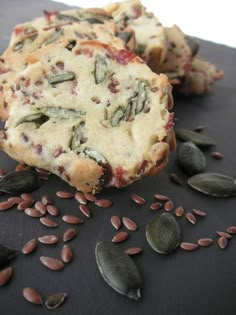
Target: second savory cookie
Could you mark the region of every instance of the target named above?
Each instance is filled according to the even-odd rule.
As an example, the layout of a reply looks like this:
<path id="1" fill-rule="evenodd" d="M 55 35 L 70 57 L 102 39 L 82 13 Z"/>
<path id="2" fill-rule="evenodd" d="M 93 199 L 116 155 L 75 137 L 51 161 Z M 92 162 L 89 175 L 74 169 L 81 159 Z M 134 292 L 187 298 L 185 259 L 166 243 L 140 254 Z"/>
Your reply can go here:
<path id="1" fill-rule="evenodd" d="M 170 87 L 166 75 L 155 75 L 140 58 L 126 50 L 118 50 L 95 41 L 76 43 L 72 49 L 67 47 L 67 42 L 59 44 L 49 45 L 29 55 L 27 62 L 28 66 L 18 76 L 8 91 L 7 100 L 11 105 L 5 131 L 1 135 L 1 148 L 15 160 L 22 161 L 30 165 L 44 168 L 56 174 L 78 189 L 84 192 L 97 192 L 104 186 L 113 186 L 120 187 L 125 186 L 139 179 L 145 175 L 155 173 L 161 170 L 167 162 L 169 147 L 174 145 L 174 139 L 172 133 L 172 115 L 168 111 L 172 104 Z"/>

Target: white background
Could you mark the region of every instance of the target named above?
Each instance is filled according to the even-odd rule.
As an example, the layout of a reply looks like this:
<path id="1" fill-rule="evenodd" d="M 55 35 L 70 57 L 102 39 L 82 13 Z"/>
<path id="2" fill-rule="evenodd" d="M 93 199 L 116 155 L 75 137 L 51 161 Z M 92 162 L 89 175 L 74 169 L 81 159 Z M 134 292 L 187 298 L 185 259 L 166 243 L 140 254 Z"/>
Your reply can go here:
<path id="1" fill-rule="evenodd" d="M 159 18 L 160 22 L 165 26 L 169 26 L 176 24 L 186 33 L 200 38 L 224 44 L 229 46 L 236 47 L 236 11 L 235 0 L 199 0 L 195 1 L 191 0 L 142 0 L 142 3 Z M 70 5 L 85 7 L 100 7 L 113 2 L 118 2 L 118 0 L 114 1 L 104 0 L 57 0 L 57 2 L 61 2 Z"/>

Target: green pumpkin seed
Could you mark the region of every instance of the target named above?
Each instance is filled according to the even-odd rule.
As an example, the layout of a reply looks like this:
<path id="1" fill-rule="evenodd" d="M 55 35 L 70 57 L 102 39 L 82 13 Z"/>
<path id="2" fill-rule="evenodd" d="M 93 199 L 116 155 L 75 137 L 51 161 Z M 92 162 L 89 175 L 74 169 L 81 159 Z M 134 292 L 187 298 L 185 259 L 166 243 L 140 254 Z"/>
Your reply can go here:
<path id="1" fill-rule="evenodd" d="M 0 178 L 0 191 L 5 192 L 11 194 L 25 193 L 30 192 L 36 189 L 40 186 L 42 182 L 38 175 L 34 172 L 29 170 L 23 170 L 21 171 L 11 172 Z"/>
<path id="2" fill-rule="evenodd" d="M 75 79 L 75 74 L 72 72 L 67 72 L 69 73 L 60 74 L 53 76 L 48 79 L 48 82 L 53 85 L 55 84 L 62 83 L 66 81 L 71 81 Z"/>
<path id="3" fill-rule="evenodd" d="M 168 254 L 174 251 L 180 242 L 180 236 L 181 234 L 179 224 L 171 213 L 164 213 L 156 215 L 154 219 L 147 225 L 146 232 L 146 237 L 149 244 L 153 250 L 161 254 Z"/>
<path id="4" fill-rule="evenodd" d="M 75 126 L 73 126 L 72 131 L 72 138 L 70 146 L 71 149 L 74 150 L 78 148 L 81 144 L 81 142 L 83 138 L 83 132 L 85 125 L 84 121 L 83 123 L 82 121 L 79 125 Z"/>
<path id="5" fill-rule="evenodd" d="M 199 47 L 199 41 L 193 37 L 186 35 L 185 34 L 185 39 L 191 51 L 192 55 L 193 56 L 194 56 L 198 53 Z"/>
<path id="6" fill-rule="evenodd" d="M 58 14 L 57 17 L 59 20 L 67 21 L 72 22 L 80 22 L 81 20 L 79 18 L 72 16 L 64 14 Z"/>
<path id="7" fill-rule="evenodd" d="M 204 155 L 202 152 L 194 143 L 190 142 L 186 142 L 179 145 L 178 150 L 178 161 L 179 163 L 188 174 L 193 175 L 201 172 L 205 169 L 206 165 L 206 160 Z"/>
<path id="8" fill-rule="evenodd" d="M 132 299 L 137 300 L 141 297 L 141 277 L 139 272 L 135 264 L 131 258 L 120 248 L 116 245 L 108 241 L 104 241 L 97 244 L 95 252 L 97 265 L 100 272 L 103 278 L 115 291 Z"/>
<path id="9" fill-rule="evenodd" d="M 125 114 L 125 110 L 122 106 L 118 107 L 112 115 L 110 119 L 111 126 L 113 127 L 118 126 L 120 122 L 124 116 Z"/>
<path id="10" fill-rule="evenodd" d="M 42 110 L 44 114 L 51 118 L 60 119 L 73 119 L 80 118 L 81 116 L 86 114 L 86 112 L 82 111 L 77 111 L 73 109 L 60 108 L 54 107 L 46 107 L 48 108 L 43 108 Z"/>
<path id="11" fill-rule="evenodd" d="M 100 24 L 104 22 L 102 21 L 106 21 L 111 19 L 112 17 L 108 15 L 105 15 L 92 12 L 82 10 L 78 12 L 79 17 L 83 20 L 88 21 L 93 19 L 100 22 L 98 23 Z"/>
<path id="12" fill-rule="evenodd" d="M 135 48 L 135 51 L 137 55 L 142 56 L 144 53 L 146 49 L 146 46 L 141 44 L 137 44 Z"/>
<path id="13" fill-rule="evenodd" d="M 55 309 L 59 307 L 65 300 L 67 296 L 67 293 L 63 292 L 61 293 L 57 293 L 50 296 L 49 296 L 45 302 L 45 305 L 48 309 L 52 310 L 50 309 Z"/>
<path id="14" fill-rule="evenodd" d="M 33 32 L 37 32 L 37 29 L 33 27 L 29 26 L 30 27 L 25 27 L 24 32 L 26 34 L 32 33 Z"/>
<path id="15" fill-rule="evenodd" d="M 105 56 L 98 55 L 96 56 L 95 65 L 95 72 L 94 70 L 95 80 L 96 84 L 98 84 L 102 83 L 105 79 L 107 75 L 108 69 L 108 68 Z"/>
<path id="16" fill-rule="evenodd" d="M 21 42 L 17 42 L 13 47 L 12 50 L 14 51 L 18 51 L 23 48 L 24 44 L 24 41 L 19 41 Z"/>
<path id="17" fill-rule="evenodd" d="M 131 100 L 128 104 L 125 110 L 123 119 L 125 120 L 123 121 L 127 121 L 131 118 L 132 114 L 133 105 L 133 101 Z"/>
<path id="18" fill-rule="evenodd" d="M 96 18 L 87 18 L 83 20 L 86 21 L 91 24 L 104 24 L 104 22 Z"/>
<path id="19" fill-rule="evenodd" d="M 138 93 L 136 103 L 135 114 L 137 114 L 139 113 L 144 109 L 145 103 L 147 99 L 147 95 L 145 87 L 146 87 L 147 83 L 144 81 L 143 81 L 139 83 L 138 88 Z"/>
<path id="20" fill-rule="evenodd" d="M 216 145 L 214 141 L 210 138 L 193 131 L 187 129 L 181 128 L 175 130 L 176 135 L 180 140 L 185 141 L 190 141 L 197 145 L 197 146 L 201 146 L 205 147 L 212 146 Z"/>
<path id="21" fill-rule="evenodd" d="M 44 42 L 43 44 L 46 46 L 54 42 L 62 35 L 63 35 L 63 30 L 61 29 L 54 31 Z"/>
<path id="22" fill-rule="evenodd" d="M 236 181 L 234 178 L 224 175 L 216 173 L 201 173 L 203 174 L 198 174 L 188 179 L 188 184 L 194 189 L 205 194 L 210 195 L 216 197 L 229 197 L 236 196 Z"/>
<path id="23" fill-rule="evenodd" d="M 107 160 L 106 159 L 102 154 L 91 148 L 87 147 L 83 150 L 83 151 L 85 155 L 94 160 L 100 165 L 105 165 L 107 164 Z"/>
<path id="24" fill-rule="evenodd" d="M 17 251 L 6 247 L 0 244 L 0 270 L 12 259 L 16 257 L 18 254 L 18 252 Z"/>

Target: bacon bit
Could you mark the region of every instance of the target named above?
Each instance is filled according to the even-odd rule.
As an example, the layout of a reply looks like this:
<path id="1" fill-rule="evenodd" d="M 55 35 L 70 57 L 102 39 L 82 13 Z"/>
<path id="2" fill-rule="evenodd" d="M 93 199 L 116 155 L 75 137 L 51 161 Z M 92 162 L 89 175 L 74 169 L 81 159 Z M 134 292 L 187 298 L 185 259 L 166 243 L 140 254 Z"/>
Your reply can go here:
<path id="1" fill-rule="evenodd" d="M 108 86 L 108 88 L 112 93 L 116 93 L 120 91 L 116 88 L 119 84 L 120 84 L 116 78 L 114 78 L 114 72 L 111 76 L 111 81 Z"/>
<path id="2" fill-rule="evenodd" d="M 6 131 L 2 130 L 0 132 L 0 140 L 6 140 L 7 139 L 7 135 Z"/>
<path id="3" fill-rule="evenodd" d="M 58 157 L 63 153 L 65 153 L 65 150 L 62 149 L 62 147 L 60 147 L 56 149 L 53 156 L 56 158 Z"/>
<path id="4" fill-rule="evenodd" d="M 118 167 L 114 169 L 115 185 L 115 186 L 119 188 L 120 187 L 125 186 L 127 184 L 127 180 L 124 178 L 124 174 L 127 172 L 121 167 Z"/>
<path id="5" fill-rule="evenodd" d="M 110 49 L 109 53 L 110 53 L 112 59 L 116 60 L 119 64 L 126 65 L 131 61 L 137 57 L 133 52 L 126 50 L 118 50 Z"/>
<path id="6" fill-rule="evenodd" d="M 60 175 L 65 171 L 65 168 L 62 166 L 58 166 L 57 168 L 57 172 L 58 171 Z"/>
<path id="7" fill-rule="evenodd" d="M 142 160 L 144 161 L 141 161 L 137 168 L 137 175 L 139 175 L 143 174 L 144 171 L 148 161 L 146 160 Z"/>
<path id="8" fill-rule="evenodd" d="M 25 133 L 22 133 L 21 135 L 24 141 L 27 142 L 28 142 L 29 138 L 28 137 Z"/>
<path id="9" fill-rule="evenodd" d="M 17 36 L 22 33 L 24 32 L 24 28 L 22 27 L 15 27 L 14 30 L 15 35 Z"/>
<path id="10" fill-rule="evenodd" d="M 171 129 L 175 124 L 173 120 L 174 118 L 174 113 L 170 113 L 168 117 L 168 121 L 164 128 L 167 130 Z"/>
<path id="11" fill-rule="evenodd" d="M 37 144 L 36 147 L 37 153 L 40 155 L 42 153 L 42 149 L 43 149 L 41 144 Z"/>
<path id="12" fill-rule="evenodd" d="M 160 89 L 157 87 L 152 87 L 151 90 L 151 92 L 155 93 L 156 92 Z"/>
<path id="13" fill-rule="evenodd" d="M 136 19 L 141 16 L 142 12 L 141 13 L 141 8 L 138 4 L 138 6 L 136 5 L 132 7 L 133 14 L 132 18 Z"/>
<path id="14" fill-rule="evenodd" d="M 78 81 L 76 80 L 75 79 L 72 83 L 72 87 L 71 92 L 73 95 L 78 95 L 77 91 L 76 90 L 76 89 L 78 85 Z"/>
<path id="15" fill-rule="evenodd" d="M 28 87 L 30 84 L 30 79 L 27 79 L 24 84 L 25 87 Z"/>
<path id="16" fill-rule="evenodd" d="M 42 96 L 42 92 L 33 92 L 33 94 L 32 95 L 34 99 L 40 99 Z"/>
<path id="17" fill-rule="evenodd" d="M 61 61 L 60 61 L 56 63 L 56 65 L 59 69 L 64 70 L 64 63 Z"/>
<path id="18" fill-rule="evenodd" d="M 74 23 L 71 22 L 66 23 L 60 24 L 53 26 L 43 28 L 44 32 L 45 31 L 53 29 L 59 29 L 63 27 L 68 25 L 72 25 Z"/>
<path id="19" fill-rule="evenodd" d="M 55 15 L 58 15 L 59 13 L 59 11 L 50 11 L 52 12 L 45 10 L 43 10 L 43 13 L 46 19 L 50 24 L 51 20 L 51 17 Z"/>
<path id="20" fill-rule="evenodd" d="M 93 53 L 90 49 L 86 48 L 82 48 L 78 50 L 74 53 L 77 55 L 82 55 L 80 54 L 85 55 L 86 55 L 91 58 L 92 56 L 93 58 Z"/>

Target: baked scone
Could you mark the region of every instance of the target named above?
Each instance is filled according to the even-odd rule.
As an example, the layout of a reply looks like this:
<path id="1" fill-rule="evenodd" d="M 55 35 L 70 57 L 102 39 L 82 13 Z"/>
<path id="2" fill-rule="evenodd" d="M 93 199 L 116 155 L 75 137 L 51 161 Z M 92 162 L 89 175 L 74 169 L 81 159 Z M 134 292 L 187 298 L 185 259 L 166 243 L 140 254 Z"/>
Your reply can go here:
<path id="1" fill-rule="evenodd" d="M 116 3 L 109 5 L 104 9 L 111 14 L 116 25 L 118 30 L 122 30 L 128 27 L 134 31 L 135 35 L 136 45 L 135 49 L 135 53 L 144 59 L 149 66 L 154 72 L 158 72 L 159 65 L 163 62 L 166 56 L 167 48 L 167 41 L 165 32 L 164 28 L 158 20 L 153 13 L 147 12 L 145 7 L 141 3 L 139 0 L 129 0 L 124 2 Z"/>
<path id="2" fill-rule="evenodd" d="M 6 120 L 8 116 L 10 105 L 4 98 L 4 90 L 9 87 L 12 80 L 17 73 L 25 68 L 26 62 L 26 58 L 28 54 L 42 47 L 48 46 L 49 44 L 56 43 L 67 40 L 68 45 L 68 49 L 70 49 L 76 41 L 92 40 L 96 40 L 118 49 L 126 49 L 126 43 L 122 40 L 114 35 L 102 24 L 91 24 L 85 21 L 78 23 L 74 23 L 53 27 L 38 30 L 28 37 L 24 35 L 18 36 L 16 40 L 12 40 L 10 45 L 2 55 L 2 67 L 0 63 L 0 87 L 0 116 L 2 120 Z"/>
<path id="3" fill-rule="evenodd" d="M 206 93 L 210 91 L 215 81 L 221 79 L 224 74 L 222 70 L 217 69 L 217 67 L 198 56 L 193 59 L 190 69 L 185 73 L 185 77 L 182 79 L 180 84 L 176 88 L 177 92 L 186 95 L 201 95 Z"/>
<path id="4" fill-rule="evenodd" d="M 67 42 L 58 44 L 52 44 L 29 55 L 27 59 L 28 66 L 20 73 L 6 96 L 7 101 L 11 104 L 9 116 L 5 126 L 6 130 L 1 133 L 1 148 L 15 160 L 24 162 L 30 165 L 44 168 L 61 177 L 71 185 L 84 192 L 98 192 L 104 186 L 123 187 L 135 181 L 148 174 L 153 174 L 159 171 L 166 165 L 169 147 L 174 147 L 175 143 L 172 128 L 172 115 L 167 111 L 172 105 L 171 89 L 166 76 L 154 74 L 141 59 L 129 51 L 116 49 L 95 41 L 77 42 L 72 49 L 67 49 Z"/>
<path id="5" fill-rule="evenodd" d="M 158 69 L 158 73 L 165 73 L 168 77 L 172 84 L 178 83 L 178 80 L 185 75 L 186 71 L 191 68 L 192 57 L 192 53 L 190 48 L 187 42 L 184 34 L 176 24 L 172 27 L 165 27 L 165 30 L 168 42 L 168 50 L 165 59 Z"/>

